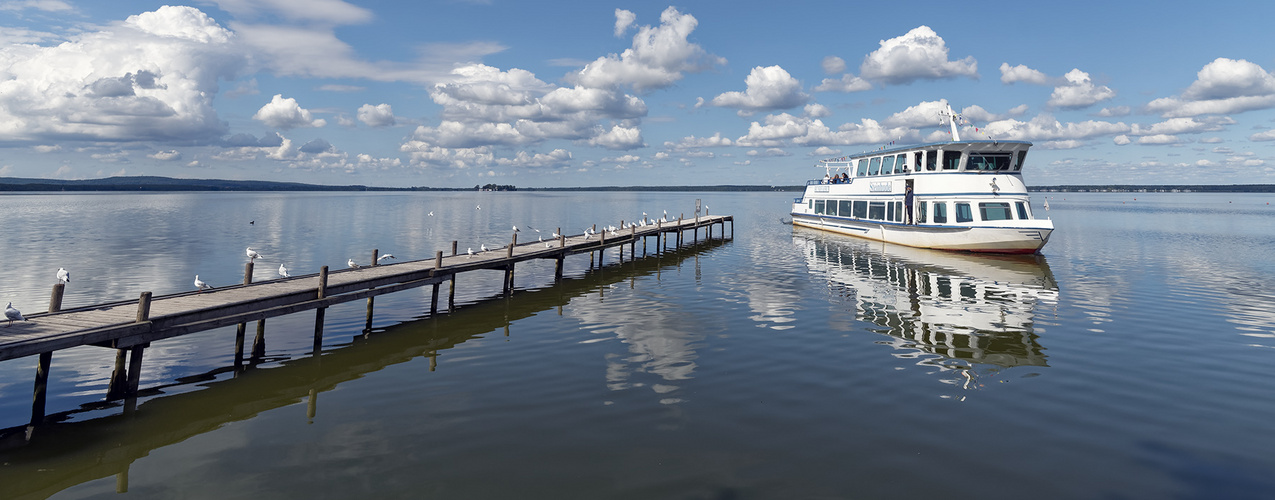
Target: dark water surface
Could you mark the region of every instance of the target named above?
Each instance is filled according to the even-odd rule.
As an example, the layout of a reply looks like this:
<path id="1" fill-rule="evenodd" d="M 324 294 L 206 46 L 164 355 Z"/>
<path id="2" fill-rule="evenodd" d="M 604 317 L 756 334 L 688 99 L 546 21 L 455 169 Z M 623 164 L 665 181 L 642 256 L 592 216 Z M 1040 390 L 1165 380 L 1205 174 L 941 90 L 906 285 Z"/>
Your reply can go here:
<path id="1" fill-rule="evenodd" d="M 247 245 L 262 253 L 254 279 L 272 279 L 281 260 L 297 275 L 370 257 L 373 247 L 404 260 L 432 258 L 435 250 L 507 244 L 514 223 L 524 229 L 519 241 L 559 227 L 569 233 L 652 215 L 692 213 L 696 198 L 736 220 L 733 239 L 664 250 L 634 261 L 609 251 L 603 269 L 590 268 L 589 255 L 568 258 L 565 283 L 552 287 L 553 262 L 519 265 L 513 298 L 498 298 L 500 271 L 461 275 L 458 312 L 428 318 L 429 288 L 377 297 L 373 330 L 365 336 L 363 301 L 328 310 L 322 357 L 311 357 L 313 312 L 267 320 L 267 356 L 239 374 L 233 371 L 234 327 L 154 343 L 146 352 L 140 403 L 133 414 L 104 399 L 114 351 L 91 346 L 55 353 L 46 424 L 25 443 L 35 358 L 0 362 L 0 495 L 5 498 L 1182 498 L 1271 498 L 1275 492 L 1275 209 L 1268 194 L 1064 194 L 1035 194 L 1036 212 L 1052 217 L 1058 229 L 1041 256 L 1006 258 L 912 250 L 781 225 L 794 193 L 469 193 L 97 194 L 1 196 L 0 299 L 32 313 L 45 309 L 58 266 L 73 272 L 64 307 L 189 290 L 195 273 L 214 285 L 240 282 Z"/>

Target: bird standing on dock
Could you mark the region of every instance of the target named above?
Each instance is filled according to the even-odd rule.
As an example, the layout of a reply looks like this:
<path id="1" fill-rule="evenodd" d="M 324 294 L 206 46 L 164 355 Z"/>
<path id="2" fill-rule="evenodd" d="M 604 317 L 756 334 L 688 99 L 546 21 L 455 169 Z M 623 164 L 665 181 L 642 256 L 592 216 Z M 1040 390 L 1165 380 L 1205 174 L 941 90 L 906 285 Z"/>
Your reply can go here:
<path id="1" fill-rule="evenodd" d="M 288 270 L 283 263 L 281 263 L 278 270 L 278 273 L 280 276 L 285 278 L 290 277 Z"/>
<path id="2" fill-rule="evenodd" d="M 378 263 L 385 260 L 390 259 L 394 259 L 395 257 L 391 254 L 387 253 L 378 257 L 377 261 Z"/>
<path id="3" fill-rule="evenodd" d="M 261 258 L 261 255 L 257 252 L 253 250 L 248 246 L 246 249 L 246 254 L 250 259 L 250 261 L 255 261 L 256 258 Z"/>
<path id="4" fill-rule="evenodd" d="M 362 267 L 358 264 L 357 264 L 352 258 L 347 260 L 347 266 L 351 268 L 355 268 L 356 269 Z"/>
<path id="5" fill-rule="evenodd" d="M 467 247 L 467 258 L 472 258 L 472 257 L 474 254 L 472 247 Z"/>
<path id="6" fill-rule="evenodd" d="M 201 280 L 197 274 L 194 280 L 194 285 L 197 289 L 197 293 L 201 293 L 205 289 L 213 289 L 214 287 Z"/>
<path id="7" fill-rule="evenodd" d="M 485 252 L 489 249 L 484 245 L 486 244 L 480 244 L 480 254 L 481 252 Z"/>
<path id="8" fill-rule="evenodd" d="M 12 307 L 12 302 L 9 302 L 5 310 L 5 316 L 8 321 L 8 325 L 6 326 L 11 326 L 13 321 L 26 321 L 18 309 Z"/>
<path id="9" fill-rule="evenodd" d="M 69 283 L 70 279 L 69 272 L 63 268 L 60 267 L 57 273 L 57 278 L 63 283 Z"/>

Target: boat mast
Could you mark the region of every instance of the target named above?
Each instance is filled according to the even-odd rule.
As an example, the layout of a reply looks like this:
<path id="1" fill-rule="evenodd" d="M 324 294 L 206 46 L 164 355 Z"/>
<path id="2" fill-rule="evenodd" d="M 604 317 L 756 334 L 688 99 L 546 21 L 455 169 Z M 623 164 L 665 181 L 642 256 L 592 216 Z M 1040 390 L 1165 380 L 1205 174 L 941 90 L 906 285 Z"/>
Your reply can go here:
<path id="1" fill-rule="evenodd" d="M 951 129 L 952 141 L 955 142 L 960 141 L 956 120 L 959 115 L 954 112 L 949 104 L 947 104 L 946 112 L 941 111 L 940 115 L 947 118 Z"/>

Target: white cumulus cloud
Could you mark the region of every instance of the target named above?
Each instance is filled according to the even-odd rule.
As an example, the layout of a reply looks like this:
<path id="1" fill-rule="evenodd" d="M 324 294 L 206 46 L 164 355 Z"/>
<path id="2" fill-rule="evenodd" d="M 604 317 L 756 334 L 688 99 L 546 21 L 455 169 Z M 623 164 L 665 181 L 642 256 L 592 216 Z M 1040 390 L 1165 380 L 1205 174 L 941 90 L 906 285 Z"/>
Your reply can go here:
<path id="1" fill-rule="evenodd" d="M 948 61 L 949 51 L 944 40 L 929 27 L 922 25 L 899 37 L 881 41 L 879 48 L 866 56 L 860 68 L 860 73 L 863 78 L 893 84 L 903 84 L 922 79 L 940 79 L 962 77 L 977 78 L 977 62 L 971 55 L 961 60 Z"/>
<path id="2" fill-rule="evenodd" d="M 742 92 L 734 91 L 722 93 L 712 99 L 711 104 L 721 107 L 735 108 L 747 113 L 769 110 L 787 109 L 802 105 L 809 100 L 809 96 L 803 92 L 800 82 L 778 65 L 767 67 L 755 67 L 745 79 L 746 90 Z"/>
<path id="3" fill-rule="evenodd" d="M 1095 85 L 1091 80 L 1089 74 L 1078 69 L 1073 69 L 1065 75 L 1065 83 L 1055 88 L 1047 104 L 1058 108 L 1069 109 L 1083 108 L 1114 97 L 1115 91 L 1106 86 Z"/>
<path id="4" fill-rule="evenodd" d="M 324 119 L 315 119 L 310 111 L 300 107 L 296 100 L 292 98 L 283 98 L 281 94 L 275 94 L 270 102 L 266 104 L 254 114 L 253 119 L 260 121 L 271 127 L 285 130 L 302 127 L 321 127 L 327 124 Z"/>
<path id="5" fill-rule="evenodd" d="M 630 11 L 617 8 L 615 11 L 615 15 L 616 19 L 614 29 L 614 36 L 621 37 L 636 20 L 636 14 Z"/>
<path id="6" fill-rule="evenodd" d="M 699 22 L 692 16 L 679 12 L 675 7 L 668 7 L 661 15 L 661 24 L 657 27 L 641 26 L 633 38 L 632 47 L 619 54 L 612 54 L 596 59 L 578 72 L 566 76 L 567 81 L 590 88 L 605 88 L 622 85 L 630 85 L 639 92 L 643 92 L 667 87 L 680 80 L 685 72 L 700 72 L 725 63 L 724 59 L 709 54 L 700 46 L 687 40 Z"/>
<path id="7" fill-rule="evenodd" d="M 383 127 L 396 125 L 396 121 L 393 113 L 392 108 L 389 104 L 383 103 L 378 105 L 365 104 L 360 107 L 357 112 L 357 116 L 358 120 L 371 127 Z"/>
<path id="8" fill-rule="evenodd" d="M 1023 82 L 1041 85 L 1046 85 L 1049 80 L 1048 76 L 1041 72 L 1023 65 L 1011 66 L 1007 63 L 1003 63 L 1000 67 L 1002 83 L 1009 84 L 1017 82 Z"/>
<path id="9" fill-rule="evenodd" d="M 1260 66 L 1245 60 L 1234 60 L 1226 58 L 1218 58 L 1208 64 L 1197 73 L 1197 78 L 1181 96 L 1155 99 L 1147 105 L 1147 109 L 1166 118 L 1199 116 L 1209 114 L 1232 114 L 1275 107 L 1275 77 Z"/>

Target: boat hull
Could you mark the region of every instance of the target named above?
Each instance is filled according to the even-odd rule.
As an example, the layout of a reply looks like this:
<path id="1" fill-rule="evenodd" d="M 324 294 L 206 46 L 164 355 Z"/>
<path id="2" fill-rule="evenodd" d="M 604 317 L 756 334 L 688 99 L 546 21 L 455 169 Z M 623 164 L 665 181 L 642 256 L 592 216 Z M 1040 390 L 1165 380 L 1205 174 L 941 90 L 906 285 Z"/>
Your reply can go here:
<path id="1" fill-rule="evenodd" d="M 912 225 L 834 217 L 824 217 L 792 212 L 792 225 L 913 247 L 942 250 L 1010 254 L 1036 254 L 1047 242 L 1053 230 L 1052 225 L 1045 227 L 946 226 L 940 225 Z"/>

